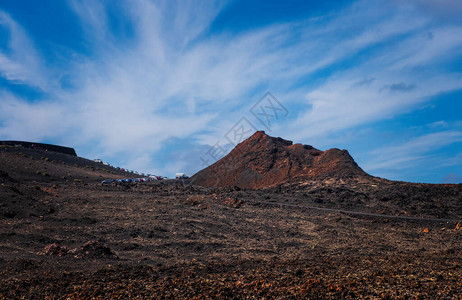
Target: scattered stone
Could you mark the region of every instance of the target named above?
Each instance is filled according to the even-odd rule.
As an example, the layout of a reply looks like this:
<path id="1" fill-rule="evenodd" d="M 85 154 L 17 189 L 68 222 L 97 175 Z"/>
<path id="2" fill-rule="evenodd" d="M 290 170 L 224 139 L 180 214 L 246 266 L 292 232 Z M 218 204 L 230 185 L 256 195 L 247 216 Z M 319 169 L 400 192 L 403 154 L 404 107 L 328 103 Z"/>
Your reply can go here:
<path id="1" fill-rule="evenodd" d="M 49 256 L 53 255 L 62 256 L 66 255 L 68 252 L 68 248 L 65 246 L 61 246 L 56 243 L 53 243 L 46 246 L 45 246 L 41 254 Z"/>
<path id="2" fill-rule="evenodd" d="M 84 244 L 78 248 L 74 248 L 69 250 L 67 246 L 62 246 L 56 243 L 48 244 L 40 254 L 45 255 L 52 255 L 63 256 L 70 255 L 76 258 L 118 258 L 115 252 L 109 248 L 106 244 L 101 243 L 97 241 L 89 241 Z"/>

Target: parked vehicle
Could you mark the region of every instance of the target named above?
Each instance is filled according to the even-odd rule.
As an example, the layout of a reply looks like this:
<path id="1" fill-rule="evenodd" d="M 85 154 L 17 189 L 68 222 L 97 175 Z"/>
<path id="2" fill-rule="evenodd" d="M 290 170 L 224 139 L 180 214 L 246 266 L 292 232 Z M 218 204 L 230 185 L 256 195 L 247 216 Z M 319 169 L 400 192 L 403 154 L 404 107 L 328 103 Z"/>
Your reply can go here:
<path id="1" fill-rule="evenodd" d="M 112 179 L 109 179 L 103 180 L 101 184 L 117 183 L 121 183 L 144 182 L 149 182 L 167 179 L 167 177 L 165 177 L 154 175 L 150 175 L 150 176 L 135 178 Z M 186 179 L 190 177 L 186 176 L 184 173 L 178 173 L 181 175 L 181 179 Z"/>
<path id="2" fill-rule="evenodd" d="M 175 178 L 178 179 L 187 179 L 190 178 L 186 175 L 185 174 L 185 173 L 176 173 L 176 174 Z"/>

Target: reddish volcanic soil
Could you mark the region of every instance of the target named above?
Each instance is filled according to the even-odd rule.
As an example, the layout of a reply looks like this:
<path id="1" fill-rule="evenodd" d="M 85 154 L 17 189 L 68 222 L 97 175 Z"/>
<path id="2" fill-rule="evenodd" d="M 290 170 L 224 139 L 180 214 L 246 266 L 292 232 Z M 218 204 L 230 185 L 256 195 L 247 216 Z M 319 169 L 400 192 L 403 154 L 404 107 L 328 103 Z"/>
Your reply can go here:
<path id="1" fill-rule="evenodd" d="M 128 177 L 127 173 L 81 158 L 51 151 L 5 146 L 0 146 L 0 299 L 109 299 L 146 298 L 165 299 L 241 298 L 382 299 L 458 299 L 462 293 L 462 223 L 462 185 L 431 185 L 389 181 L 367 175 L 357 166 L 347 152 L 334 149 L 322 152 L 308 146 L 292 145 L 287 141 L 269 137 L 260 132 L 244 142 L 226 160 L 234 162 L 229 172 L 220 169 L 226 165 L 219 162 L 215 174 L 222 174 L 221 186 L 217 187 L 208 170 L 199 171 L 193 183 L 174 180 L 116 185 L 101 185 L 102 179 Z M 247 185 L 266 188 L 251 189 Z"/>
<path id="2" fill-rule="evenodd" d="M 194 175 L 193 180 L 194 184 L 205 186 L 237 186 L 243 188 L 261 189 L 286 183 L 298 182 L 308 179 L 341 178 L 366 178 L 371 177 L 360 168 L 346 150 L 332 149 L 321 151 L 309 145 L 294 144 L 290 141 L 266 135 L 264 131 L 257 131 L 256 133 L 233 149 L 227 156 Z"/>

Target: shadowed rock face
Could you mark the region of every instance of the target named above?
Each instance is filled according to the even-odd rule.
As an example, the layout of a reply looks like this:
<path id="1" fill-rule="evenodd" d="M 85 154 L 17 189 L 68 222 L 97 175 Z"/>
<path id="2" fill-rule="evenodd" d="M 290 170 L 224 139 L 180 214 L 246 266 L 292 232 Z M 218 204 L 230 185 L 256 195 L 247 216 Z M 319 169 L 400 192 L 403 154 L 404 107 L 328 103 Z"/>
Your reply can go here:
<path id="1" fill-rule="evenodd" d="M 1 170 L 0 171 L 0 184 L 3 183 L 11 183 L 15 182 L 15 180 L 9 176 L 9 174 Z"/>
<path id="2" fill-rule="evenodd" d="M 205 186 L 223 187 L 228 186 L 237 186 L 243 188 L 265 188 L 285 183 L 302 181 L 307 179 L 369 177 L 356 163 L 346 150 L 332 149 L 321 151 L 309 145 L 295 144 L 290 141 L 266 135 L 264 131 L 258 131 L 249 138 L 238 145 L 226 156 L 212 165 L 200 171 L 193 176 L 194 184 Z"/>

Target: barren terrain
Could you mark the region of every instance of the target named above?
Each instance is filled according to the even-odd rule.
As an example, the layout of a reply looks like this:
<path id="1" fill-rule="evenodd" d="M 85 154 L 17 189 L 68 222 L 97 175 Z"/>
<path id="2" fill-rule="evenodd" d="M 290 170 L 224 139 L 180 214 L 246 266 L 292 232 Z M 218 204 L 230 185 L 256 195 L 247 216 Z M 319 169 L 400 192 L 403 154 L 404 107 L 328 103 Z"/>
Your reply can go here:
<path id="1" fill-rule="evenodd" d="M 175 180 L 117 185 L 101 185 L 101 180 L 108 178 L 121 178 L 129 174 L 84 159 L 50 151 L 3 146 L 0 150 L 0 299 L 24 298 L 28 299 L 147 298 L 317 298 L 337 299 L 344 298 L 460 299 L 462 292 L 462 229 L 462 185 L 435 185 L 394 182 L 372 177 L 312 178 L 255 190 L 236 187 L 202 187 Z"/>

